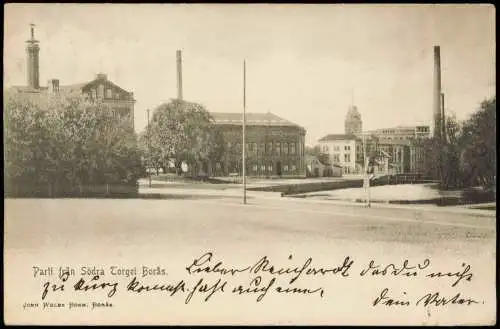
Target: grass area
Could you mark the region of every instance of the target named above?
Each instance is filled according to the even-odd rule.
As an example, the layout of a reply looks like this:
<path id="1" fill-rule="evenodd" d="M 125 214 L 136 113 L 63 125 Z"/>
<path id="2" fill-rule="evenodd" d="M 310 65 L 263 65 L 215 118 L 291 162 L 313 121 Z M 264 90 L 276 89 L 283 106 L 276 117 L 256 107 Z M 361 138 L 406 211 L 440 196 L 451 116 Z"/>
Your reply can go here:
<path id="1" fill-rule="evenodd" d="M 482 206 L 474 207 L 474 209 L 487 210 L 497 211 L 496 210 L 496 204 L 492 205 L 490 205 Z"/>

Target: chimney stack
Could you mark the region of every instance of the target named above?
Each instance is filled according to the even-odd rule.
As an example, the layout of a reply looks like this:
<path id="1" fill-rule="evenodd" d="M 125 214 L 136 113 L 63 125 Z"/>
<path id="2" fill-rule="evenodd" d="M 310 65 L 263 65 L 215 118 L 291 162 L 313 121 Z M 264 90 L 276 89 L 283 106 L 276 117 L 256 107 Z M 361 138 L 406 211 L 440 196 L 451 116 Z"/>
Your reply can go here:
<path id="1" fill-rule="evenodd" d="M 441 86 L 441 71 L 440 50 L 440 46 L 434 46 L 434 83 L 433 106 L 434 133 L 433 136 L 441 140 L 442 134 L 442 114 L 441 107 L 442 103 Z"/>
<path id="2" fill-rule="evenodd" d="M 39 47 L 38 42 L 35 38 L 34 33 L 34 24 L 30 24 L 31 39 L 26 41 L 27 45 L 26 47 L 27 59 L 27 84 L 29 88 L 34 89 L 40 89 L 39 78 Z"/>
<path id="3" fill-rule="evenodd" d="M 101 80 L 102 80 L 106 81 L 107 79 L 107 75 L 103 73 L 99 73 L 96 75 L 96 79 Z"/>
<path id="4" fill-rule="evenodd" d="M 183 100 L 182 83 L 182 63 L 181 50 L 177 50 L 176 54 L 177 60 L 177 88 L 178 94 L 177 96 L 178 100 Z"/>
<path id="5" fill-rule="evenodd" d="M 443 93 L 441 93 L 441 123 L 442 129 L 441 134 L 442 138 L 446 140 L 446 127 L 445 108 L 445 94 Z"/>

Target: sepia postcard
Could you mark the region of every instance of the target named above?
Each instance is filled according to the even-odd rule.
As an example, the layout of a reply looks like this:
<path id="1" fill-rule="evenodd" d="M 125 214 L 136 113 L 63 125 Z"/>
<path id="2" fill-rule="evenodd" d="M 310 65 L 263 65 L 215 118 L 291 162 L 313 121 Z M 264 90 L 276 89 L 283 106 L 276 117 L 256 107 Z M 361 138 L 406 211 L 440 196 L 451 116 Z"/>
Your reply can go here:
<path id="1" fill-rule="evenodd" d="M 409 5 L 339 4 L 27 4 L 4 4 L 4 322 L 8 325 L 402 325 L 496 325 L 496 273 L 496 65 L 495 6 L 486 4 Z"/>

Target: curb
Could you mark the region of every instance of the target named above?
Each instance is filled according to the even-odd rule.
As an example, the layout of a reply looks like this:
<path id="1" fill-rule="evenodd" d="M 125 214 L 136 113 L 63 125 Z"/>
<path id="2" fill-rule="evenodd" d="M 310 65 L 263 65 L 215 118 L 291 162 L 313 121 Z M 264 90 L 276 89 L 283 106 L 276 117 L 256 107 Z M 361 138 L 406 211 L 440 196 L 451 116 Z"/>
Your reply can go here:
<path id="1" fill-rule="evenodd" d="M 474 215 L 485 217 L 492 217 L 496 219 L 496 210 L 487 210 L 466 208 L 466 206 L 461 206 L 435 207 L 422 205 L 422 206 L 405 205 L 371 202 L 371 208 L 396 209 L 414 210 L 419 211 L 437 212 L 450 213 Z M 289 202 L 296 202 L 311 203 L 324 204 L 337 205 L 367 208 L 366 204 L 362 203 L 337 200 L 309 200 L 300 198 L 286 197 L 281 198 Z"/>
<path id="2" fill-rule="evenodd" d="M 468 208 L 468 206 L 452 206 L 442 207 L 422 205 L 417 206 L 372 202 L 370 208 L 395 209 L 401 209 L 408 210 L 432 212 L 451 213 L 469 215 L 474 215 L 484 217 L 491 217 L 496 218 L 496 210 L 488 210 Z M 366 204 L 357 202 L 337 200 L 316 200 L 303 198 L 299 198 L 287 196 L 282 196 L 280 192 L 247 191 L 247 196 L 258 199 L 279 200 L 286 202 L 317 204 L 334 205 L 366 208 Z M 205 196 L 210 197 L 236 197 L 241 194 L 240 191 L 233 190 L 229 191 L 225 190 L 195 189 L 191 190 L 185 189 L 166 189 L 159 188 L 146 193 L 140 191 L 139 193 L 143 195 L 151 194 L 170 195 L 177 195 L 189 197 Z"/>

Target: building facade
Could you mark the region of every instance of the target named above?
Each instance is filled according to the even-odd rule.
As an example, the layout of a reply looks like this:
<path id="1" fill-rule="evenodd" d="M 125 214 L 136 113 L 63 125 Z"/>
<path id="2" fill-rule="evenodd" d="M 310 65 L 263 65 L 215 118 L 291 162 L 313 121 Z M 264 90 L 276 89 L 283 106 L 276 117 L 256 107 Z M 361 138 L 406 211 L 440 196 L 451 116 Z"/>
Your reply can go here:
<path id="1" fill-rule="evenodd" d="M 27 65 L 27 84 L 24 86 L 13 86 L 8 89 L 12 92 L 22 93 L 31 97 L 40 97 L 44 96 L 53 97 L 76 95 L 81 96 L 90 101 L 98 101 L 108 105 L 115 114 L 123 117 L 128 120 L 132 129 L 134 124 L 134 107 L 135 101 L 133 92 L 130 92 L 118 86 L 109 80 L 106 74 L 98 73 L 94 79 L 83 83 L 67 85 L 61 85 L 59 79 L 52 79 L 48 80 L 47 86 L 40 86 L 39 61 L 39 41 L 34 38 L 34 25 L 31 25 L 31 39 L 26 41 Z"/>
<path id="2" fill-rule="evenodd" d="M 330 161 L 332 164 L 341 166 L 343 174 L 351 174 L 356 173 L 359 171 L 356 164 L 357 160 L 356 144 L 357 138 L 354 134 L 329 134 L 318 140 L 318 144 L 322 153 L 328 154 Z"/>
<path id="3" fill-rule="evenodd" d="M 364 154 L 363 145 L 365 145 L 368 155 L 375 151 L 380 151 L 388 156 L 389 163 L 387 167 L 390 173 L 415 173 L 423 171 L 424 157 L 424 150 L 419 142 L 422 139 L 430 138 L 430 126 L 411 126 L 403 127 L 398 127 L 379 129 L 358 134 L 356 151 L 358 159 L 362 159 Z M 361 161 L 358 163 L 361 165 Z"/>
<path id="4" fill-rule="evenodd" d="M 306 177 L 305 152 L 305 129 L 298 125 L 269 112 L 267 113 L 246 113 L 246 175 L 256 177 Z M 224 139 L 227 144 L 224 159 L 216 165 L 215 175 L 242 175 L 242 114 L 236 113 L 223 113 L 211 112 L 215 123 L 224 135 Z"/>
<path id="5" fill-rule="evenodd" d="M 305 158 L 307 171 L 307 177 L 342 177 L 342 168 L 339 164 L 323 163 L 317 156 L 305 154 Z"/>
<path id="6" fill-rule="evenodd" d="M 349 107 L 344 124 L 345 134 L 329 134 L 318 140 L 318 145 L 322 153 L 328 154 L 332 163 L 341 165 L 345 174 L 359 174 L 364 171 L 365 163 L 365 156 L 376 156 L 376 166 L 375 171 L 381 173 L 414 173 L 423 171 L 424 159 L 424 150 L 420 141 L 431 137 L 430 126 L 413 126 L 385 128 L 362 132 L 361 114 L 355 105 Z"/>

